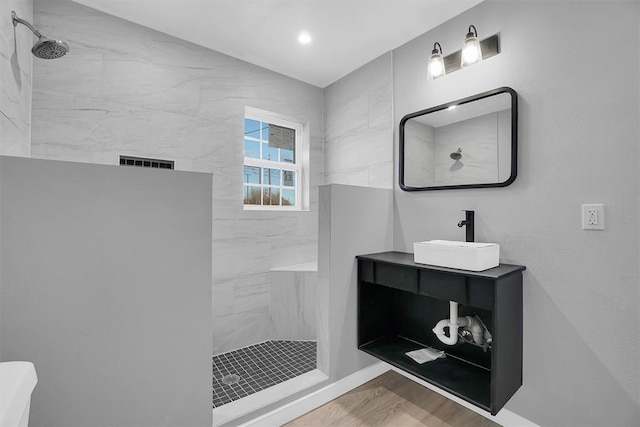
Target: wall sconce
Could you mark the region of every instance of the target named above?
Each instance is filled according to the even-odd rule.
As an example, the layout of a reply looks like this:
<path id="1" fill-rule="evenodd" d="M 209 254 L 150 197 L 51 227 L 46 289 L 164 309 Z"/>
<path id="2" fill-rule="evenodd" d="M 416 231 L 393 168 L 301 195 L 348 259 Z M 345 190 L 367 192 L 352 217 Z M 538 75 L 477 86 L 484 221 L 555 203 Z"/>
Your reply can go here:
<path id="1" fill-rule="evenodd" d="M 442 58 L 442 50 L 440 44 L 436 42 L 428 63 L 428 69 L 427 80 L 431 81 L 446 74 L 449 74 L 469 65 L 485 60 L 500 53 L 499 44 L 499 33 L 480 41 L 478 40 L 477 31 L 474 25 L 470 25 L 469 29 L 464 41 L 464 45 L 462 49 L 455 52 Z M 437 75 L 433 73 L 439 69 L 436 62 L 443 61 L 439 64 L 444 64 L 443 71 Z"/>
<path id="2" fill-rule="evenodd" d="M 437 42 L 434 42 L 434 47 L 431 54 L 428 65 L 428 70 L 427 77 L 428 81 L 432 81 L 437 78 L 443 76 L 445 73 L 445 69 L 444 58 L 443 58 L 441 45 Z"/>

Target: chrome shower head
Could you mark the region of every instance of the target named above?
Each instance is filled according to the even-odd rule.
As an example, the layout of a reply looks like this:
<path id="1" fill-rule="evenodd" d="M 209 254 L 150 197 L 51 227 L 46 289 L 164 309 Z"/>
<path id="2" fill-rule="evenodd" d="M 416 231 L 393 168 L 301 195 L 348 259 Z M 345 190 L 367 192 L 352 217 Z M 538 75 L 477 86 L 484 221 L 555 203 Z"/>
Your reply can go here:
<path id="1" fill-rule="evenodd" d="M 17 27 L 17 24 L 20 23 L 28 27 L 38 38 L 38 40 L 31 50 L 34 56 L 44 59 L 56 59 L 66 55 L 69 51 L 69 47 L 64 41 L 50 39 L 45 37 L 28 22 L 18 17 L 13 10 L 11 14 L 14 27 Z"/>
<path id="2" fill-rule="evenodd" d="M 69 46 L 64 42 L 59 40 L 55 40 L 49 39 L 45 37 L 41 37 L 36 43 L 31 50 L 34 56 L 44 59 L 56 59 L 61 57 L 65 55 L 69 52 Z"/>
<path id="3" fill-rule="evenodd" d="M 457 151 L 450 154 L 451 159 L 456 160 L 460 160 L 462 157 L 462 153 L 461 155 L 462 149 L 460 148 L 459 147 Z"/>

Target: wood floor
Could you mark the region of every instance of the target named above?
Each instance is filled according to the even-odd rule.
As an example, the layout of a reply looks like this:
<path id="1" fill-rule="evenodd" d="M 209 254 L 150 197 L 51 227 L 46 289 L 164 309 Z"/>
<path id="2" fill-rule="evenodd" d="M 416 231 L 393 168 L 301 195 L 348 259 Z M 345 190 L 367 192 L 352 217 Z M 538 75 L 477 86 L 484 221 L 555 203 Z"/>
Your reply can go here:
<path id="1" fill-rule="evenodd" d="M 388 372 L 308 413 L 285 425 L 290 427 L 313 426 L 382 426 L 405 427 L 417 426 L 440 427 L 491 427 L 500 425 L 412 381 L 393 371 Z"/>

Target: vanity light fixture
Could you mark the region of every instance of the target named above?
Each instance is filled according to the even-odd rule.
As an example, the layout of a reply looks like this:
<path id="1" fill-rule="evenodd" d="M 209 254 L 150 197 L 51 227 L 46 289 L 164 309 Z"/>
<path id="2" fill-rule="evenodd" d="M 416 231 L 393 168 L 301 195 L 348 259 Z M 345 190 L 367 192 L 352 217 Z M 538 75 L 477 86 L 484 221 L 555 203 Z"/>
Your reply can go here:
<path id="1" fill-rule="evenodd" d="M 441 45 L 437 42 L 435 42 L 428 64 L 428 68 L 427 77 L 428 81 L 433 81 L 433 80 L 442 76 L 445 74 L 445 66 Z"/>
<path id="2" fill-rule="evenodd" d="M 477 36 L 477 31 L 474 25 L 470 25 L 464 43 L 462 50 L 461 57 L 461 62 L 460 64 L 462 68 L 474 64 L 474 63 L 482 61 L 482 52 L 481 48 L 480 43 Z"/>
<path id="3" fill-rule="evenodd" d="M 495 34 L 481 41 L 478 40 L 477 31 L 474 25 L 470 25 L 464 44 L 462 49 L 443 57 L 441 46 L 437 41 L 434 45 L 434 48 L 429 59 L 427 80 L 431 81 L 446 74 L 450 74 L 462 68 L 489 58 L 500 53 L 499 38 L 499 34 Z M 438 73 L 434 72 L 441 71 Z"/>

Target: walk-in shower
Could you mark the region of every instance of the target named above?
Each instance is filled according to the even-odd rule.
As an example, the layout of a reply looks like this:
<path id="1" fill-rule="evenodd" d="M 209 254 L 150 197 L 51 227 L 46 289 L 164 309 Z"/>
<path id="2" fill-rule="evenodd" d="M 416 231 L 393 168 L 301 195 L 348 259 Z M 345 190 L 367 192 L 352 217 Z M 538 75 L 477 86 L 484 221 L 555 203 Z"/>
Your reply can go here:
<path id="1" fill-rule="evenodd" d="M 50 39 L 44 36 L 28 22 L 18 17 L 14 10 L 11 14 L 14 27 L 17 27 L 18 23 L 20 23 L 26 26 L 38 37 L 38 41 L 34 45 L 31 50 L 34 56 L 44 59 L 56 59 L 66 55 L 69 51 L 69 46 L 65 42 L 58 40 Z"/>
<path id="2" fill-rule="evenodd" d="M 318 281 L 317 262 L 312 262 L 271 269 L 267 276 L 268 283 L 253 286 L 250 290 L 267 289 L 268 307 L 257 306 L 239 315 L 232 315 L 236 325 L 225 323 L 224 316 L 216 316 L 216 310 L 229 310 L 219 302 L 214 307 L 214 326 L 213 330 L 214 354 L 212 362 L 213 374 L 213 402 L 214 425 L 222 424 L 268 404 L 274 403 L 296 391 L 301 391 L 327 378 L 318 367 L 317 322 Z M 242 288 L 243 283 L 240 277 L 234 293 L 244 305 L 237 305 L 240 309 L 247 305 L 247 291 Z M 213 284 L 213 299 L 223 299 L 225 286 Z M 261 320 L 252 324 L 252 328 L 243 328 L 243 322 L 250 322 L 254 317 Z M 264 328 L 260 336 L 256 328 Z"/>
<path id="3" fill-rule="evenodd" d="M 240 349 L 214 356 L 213 361 L 213 407 L 215 408 L 253 394 L 316 369 L 316 341 L 269 340 L 265 342 L 244 347 Z"/>

